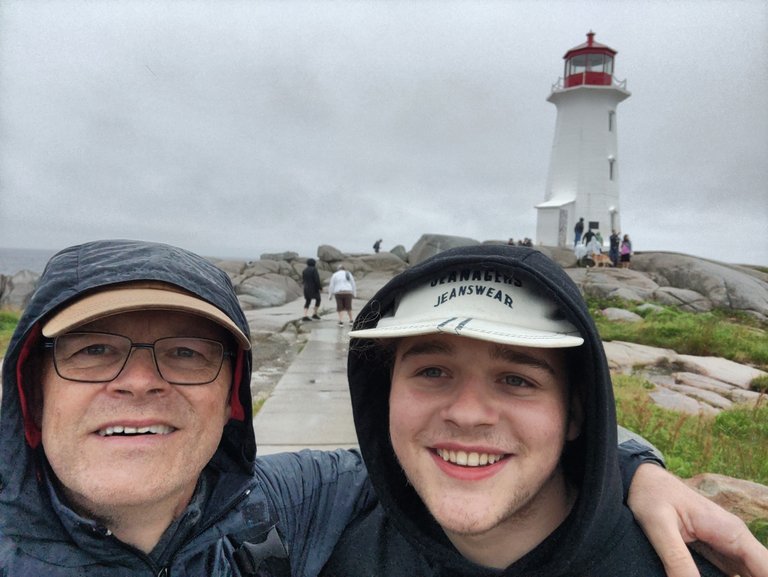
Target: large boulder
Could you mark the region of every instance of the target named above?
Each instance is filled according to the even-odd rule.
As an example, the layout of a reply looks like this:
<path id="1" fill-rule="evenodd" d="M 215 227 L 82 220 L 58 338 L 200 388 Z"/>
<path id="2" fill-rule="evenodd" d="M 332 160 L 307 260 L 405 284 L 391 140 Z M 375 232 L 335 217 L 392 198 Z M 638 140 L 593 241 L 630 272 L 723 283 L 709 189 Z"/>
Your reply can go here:
<path id="1" fill-rule="evenodd" d="M 320 245 L 317 250 L 317 253 L 319 260 L 331 263 L 344 260 L 346 255 L 338 249 L 330 245 Z"/>
<path id="2" fill-rule="evenodd" d="M 249 264 L 243 261 L 227 260 L 214 260 L 213 263 L 219 268 L 228 274 L 231 278 L 236 277 L 242 275 L 245 269 Z"/>
<path id="3" fill-rule="evenodd" d="M 713 304 L 707 297 L 695 291 L 683 288 L 669 287 L 661 287 L 652 294 L 653 299 L 661 304 L 675 306 L 687 312 L 706 312 L 712 310 Z"/>
<path id="4" fill-rule="evenodd" d="M 556 262 L 564 268 L 577 267 L 577 259 L 574 252 L 571 248 L 557 247 L 550 247 L 537 245 L 535 248 Z"/>
<path id="5" fill-rule="evenodd" d="M 409 261 L 411 265 L 415 265 L 425 260 L 430 257 L 452 248 L 463 246 L 471 246 L 481 244 L 477 240 L 465 237 L 435 234 L 423 234 L 410 251 L 409 256 Z"/>
<path id="6" fill-rule="evenodd" d="M 619 298 L 623 300 L 640 302 L 652 299 L 655 292 L 659 289 L 659 285 L 648 277 L 648 275 L 628 269 L 600 268 L 570 268 L 565 270 L 578 286 L 584 295 L 597 298 Z"/>
<path id="7" fill-rule="evenodd" d="M 768 274 L 747 267 L 726 264 L 677 253 L 654 252 L 637 254 L 632 259 L 632 267 L 636 270 L 644 272 L 660 286 L 684 289 L 698 293 L 711 301 L 714 306 L 747 312 L 763 320 L 768 320 Z"/>
<path id="8" fill-rule="evenodd" d="M 718 474 L 704 473 L 683 481 L 689 486 L 748 523 L 756 519 L 768 519 L 768 486 L 745 480 L 736 479 Z"/>
<path id="9" fill-rule="evenodd" d="M 369 268 L 373 271 L 389 272 L 394 275 L 406 269 L 408 265 L 403 259 L 390 252 L 382 252 L 363 256 L 358 258 Z"/>
<path id="10" fill-rule="evenodd" d="M 262 275 L 249 277 L 236 284 L 236 291 L 241 304 L 245 310 L 263 308 L 283 305 L 300 297 L 303 293 L 301 286 L 289 276 L 272 273 L 267 273 Z"/>
<path id="11" fill-rule="evenodd" d="M 15 310 L 19 311 L 24 309 L 28 303 L 39 279 L 40 275 L 28 270 L 24 270 L 18 272 L 11 276 L 4 276 L 0 277 L 0 308 Z"/>
<path id="12" fill-rule="evenodd" d="M 767 375 L 764 371 L 747 365 L 743 365 L 727 359 L 717 357 L 705 356 L 699 356 L 680 354 L 675 358 L 686 370 L 711 377 L 718 380 L 744 389 L 748 389 L 752 380 Z"/>
<path id="13" fill-rule="evenodd" d="M 402 260 L 407 263 L 409 259 L 408 253 L 403 245 L 397 245 L 388 252 L 390 252 L 398 257 Z"/>
<path id="14" fill-rule="evenodd" d="M 284 260 L 263 259 L 255 261 L 252 261 L 247 264 L 242 274 L 247 277 L 254 276 L 259 276 L 267 274 L 290 275 L 294 270 L 290 263 Z"/>
<path id="15" fill-rule="evenodd" d="M 260 255 L 260 260 L 285 261 L 291 261 L 300 259 L 298 253 L 291 251 L 286 251 L 279 253 L 265 253 Z"/>

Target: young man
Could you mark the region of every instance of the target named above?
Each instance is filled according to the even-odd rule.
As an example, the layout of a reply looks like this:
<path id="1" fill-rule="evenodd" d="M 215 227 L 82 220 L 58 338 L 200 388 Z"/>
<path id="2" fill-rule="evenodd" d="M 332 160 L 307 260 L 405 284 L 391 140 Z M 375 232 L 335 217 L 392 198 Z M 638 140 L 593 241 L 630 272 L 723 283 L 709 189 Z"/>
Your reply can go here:
<path id="1" fill-rule="evenodd" d="M 348 370 L 358 440 L 381 505 L 345 534 L 323 574 L 336 577 L 370 575 L 469 576 L 516 575 L 616 577 L 664 575 L 664 566 L 622 502 L 621 482 L 616 457 L 616 424 L 610 374 L 600 338 L 576 286 L 560 267 L 535 250 L 497 244 L 447 250 L 392 279 L 363 309 L 351 334 Z M 721 575 L 712 565 L 695 555 L 701 575 Z"/>
<path id="2" fill-rule="evenodd" d="M 291 575 L 308 577 L 317 575 L 346 524 L 374 505 L 360 457 L 354 452 L 305 452 L 256 459 L 250 392 L 251 357 L 248 325 L 228 276 L 206 260 L 187 251 L 166 245 L 134 241 L 98 241 L 64 249 L 50 260 L 10 342 L 4 363 L 0 440 L 0 574 L 4 577 L 95 575 L 206 575 Z M 688 491 L 675 499 L 640 508 L 647 515 L 662 514 L 663 546 L 677 530 L 678 517 L 664 507 L 682 507 L 681 519 L 706 513 Z M 720 510 L 714 517 L 726 521 L 730 517 Z"/>

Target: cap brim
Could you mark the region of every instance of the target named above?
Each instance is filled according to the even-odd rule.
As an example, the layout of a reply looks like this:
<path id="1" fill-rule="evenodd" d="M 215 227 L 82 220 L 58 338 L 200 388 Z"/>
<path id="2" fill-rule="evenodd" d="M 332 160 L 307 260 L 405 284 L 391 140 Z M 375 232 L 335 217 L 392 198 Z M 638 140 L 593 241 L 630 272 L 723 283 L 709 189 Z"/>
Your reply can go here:
<path id="1" fill-rule="evenodd" d="M 154 286 L 125 286 L 106 289 L 86 296 L 68 305 L 45 322 L 42 328 L 43 335 L 47 337 L 55 337 L 77 327 L 104 317 L 139 310 L 161 310 L 185 312 L 206 318 L 229 330 L 243 349 L 251 349 L 250 341 L 243 331 L 221 310 L 209 303 L 170 285 L 154 283 Z"/>
<path id="2" fill-rule="evenodd" d="M 539 348 L 566 348 L 580 346 L 585 341 L 576 331 L 572 334 L 537 330 L 513 325 L 472 318 L 431 319 L 409 323 L 386 323 L 395 319 L 380 319 L 376 328 L 349 331 L 350 337 L 372 339 L 398 338 L 431 334 L 447 334 L 511 345 Z"/>

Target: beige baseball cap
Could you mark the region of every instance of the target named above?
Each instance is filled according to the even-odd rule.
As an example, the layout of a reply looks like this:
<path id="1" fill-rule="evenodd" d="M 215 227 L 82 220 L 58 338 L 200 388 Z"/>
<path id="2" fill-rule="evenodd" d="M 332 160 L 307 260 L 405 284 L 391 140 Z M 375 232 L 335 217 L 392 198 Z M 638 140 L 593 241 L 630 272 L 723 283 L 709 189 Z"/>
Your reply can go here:
<path id="1" fill-rule="evenodd" d="M 480 271 L 469 271 L 464 274 L 432 281 L 407 292 L 402 296 L 391 315 L 382 317 L 374 328 L 350 331 L 349 336 L 359 338 L 391 338 L 444 333 L 506 344 L 538 348 L 563 348 L 580 346 L 584 341 L 575 326 L 563 318 L 555 302 L 543 295 L 539 287 L 531 281 L 515 279 L 484 270 Z"/>
<path id="2" fill-rule="evenodd" d="M 209 303 L 173 285 L 160 282 L 133 282 L 103 289 L 85 296 L 67 305 L 48 319 L 42 327 L 42 334 L 47 337 L 56 337 L 72 329 L 92 321 L 112 315 L 139 310 L 161 310 L 187 312 L 210 320 L 229 330 L 243 349 L 250 349 L 251 345 L 247 336 L 223 311 Z"/>

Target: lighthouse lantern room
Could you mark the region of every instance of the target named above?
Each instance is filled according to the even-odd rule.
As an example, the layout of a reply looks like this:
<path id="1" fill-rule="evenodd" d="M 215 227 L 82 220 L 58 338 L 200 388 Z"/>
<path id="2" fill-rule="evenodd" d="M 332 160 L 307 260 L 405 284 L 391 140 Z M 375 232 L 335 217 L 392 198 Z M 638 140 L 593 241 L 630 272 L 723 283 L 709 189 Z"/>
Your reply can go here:
<path id="1" fill-rule="evenodd" d="M 595 32 L 588 32 L 586 42 L 569 50 L 565 55 L 564 75 L 554 84 L 547 100 L 557 107 L 557 116 L 544 202 L 537 206 L 537 242 L 550 246 L 572 246 L 574 241 L 573 230 L 580 218 L 584 218 L 584 233 L 591 229 L 607 240 L 612 230 L 620 231 L 616 107 L 631 94 L 626 89 L 626 81 L 619 81 L 613 76 L 616 50 L 594 41 Z"/>

